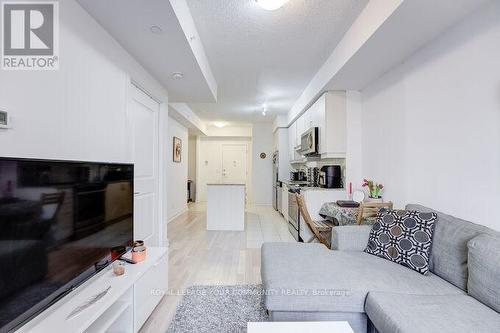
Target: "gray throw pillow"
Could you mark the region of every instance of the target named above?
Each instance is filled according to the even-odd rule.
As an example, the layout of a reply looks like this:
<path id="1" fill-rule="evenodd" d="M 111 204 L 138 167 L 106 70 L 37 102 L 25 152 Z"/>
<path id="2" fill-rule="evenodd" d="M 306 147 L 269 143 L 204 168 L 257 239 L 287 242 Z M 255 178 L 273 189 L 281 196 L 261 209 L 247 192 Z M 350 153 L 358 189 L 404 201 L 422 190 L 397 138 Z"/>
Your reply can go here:
<path id="1" fill-rule="evenodd" d="M 435 222 L 437 221 L 437 216 L 435 213 L 400 210 L 389 210 L 381 209 L 374 224 L 370 233 L 369 240 L 365 252 L 375 255 L 407 267 L 425 275 L 429 272 L 429 259 Z"/>

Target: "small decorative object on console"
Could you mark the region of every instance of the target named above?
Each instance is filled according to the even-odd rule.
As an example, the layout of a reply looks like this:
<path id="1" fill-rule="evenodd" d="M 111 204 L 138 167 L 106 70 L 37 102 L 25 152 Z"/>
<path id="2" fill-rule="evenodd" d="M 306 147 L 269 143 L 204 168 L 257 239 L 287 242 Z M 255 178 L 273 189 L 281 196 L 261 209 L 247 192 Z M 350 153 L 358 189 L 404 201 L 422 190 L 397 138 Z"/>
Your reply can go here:
<path id="1" fill-rule="evenodd" d="M 144 246 L 137 246 L 139 247 L 134 247 L 132 250 L 132 260 L 136 262 L 141 262 L 145 260 L 146 258 L 146 247 Z"/>
<path id="2" fill-rule="evenodd" d="M 135 242 L 134 240 L 133 247 L 145 246 L 144 245 L 144 241 L 142 240 L 136 240 Z"/>
<path id="3" fill-rule="evenodd" d="M 117 259 L 126 252 L 126 247 L 124 246 L 118 246 L 111 248 L 110 253 L 111 251 L 111 258 L 113 261 Z"/>
<path id="4" fill-rule="evenodd" d="M 125 272 L 125 263 L 121 261 L 115 261 L 113 264 L 113 273 L 118 276 L 120 276 L 124 274 Z"/>

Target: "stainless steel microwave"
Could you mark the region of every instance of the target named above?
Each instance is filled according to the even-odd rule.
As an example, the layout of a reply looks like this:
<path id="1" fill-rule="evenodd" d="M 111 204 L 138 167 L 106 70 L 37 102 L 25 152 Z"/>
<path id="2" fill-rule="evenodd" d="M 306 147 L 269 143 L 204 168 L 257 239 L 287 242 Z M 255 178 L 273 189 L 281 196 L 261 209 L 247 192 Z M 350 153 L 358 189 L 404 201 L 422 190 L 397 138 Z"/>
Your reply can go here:
<path id="1" fill-rule="evenodd" d="M 318 154 L 319 132 L 318 127 L 312 127 L 301 135 L 301 149 L 300 153 L 305 156 L 308 155 L 313 155 Z"/>

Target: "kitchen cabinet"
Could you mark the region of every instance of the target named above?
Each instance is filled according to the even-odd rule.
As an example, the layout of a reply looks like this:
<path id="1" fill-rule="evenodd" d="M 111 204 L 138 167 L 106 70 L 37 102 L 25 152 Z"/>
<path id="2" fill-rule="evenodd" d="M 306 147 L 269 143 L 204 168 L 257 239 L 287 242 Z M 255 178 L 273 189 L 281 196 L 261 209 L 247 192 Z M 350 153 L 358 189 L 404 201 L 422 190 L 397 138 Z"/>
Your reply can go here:
<path id="1" fill-rule="evenodd" d="M 289 160 L 291 161 L 295 159 L 295 154 L 296 134 L 296 122 L 295 122 L 291 124 L 288 129 L 289 141 L 288 143 L 289 147 Z"/>
<path id="2" fill-rule="evenodd" d="M 296 121 L 296 140 L 295 145 L 298 146 L 301 144 L 301 138 L 302 134 L 306 131 L 305 125 L 306 127 L 305 120 L 305 116 L 303 113 Z"/>
<path id="3" fill-rule="evenodd" d="M 324 93 L 309 109 L 313 124 L 319 129 L 319 153 L 322 158 L 345 158 L 346 152 L 346 96 L 344 91 L 334 91 Z"/>
<path id="4" fill-rule="evenodd" d="M 319 142 L 318 149 L 321 158 L 345 158 L 346 154 L 346 95 L 345 91 L 330 91 L 325 93 L 299 117 L 292 123 L 288 129 L 289 139 L 289 155 L 290 160 L 296 160 L 302 157 L 294 151 L 296 146 L 300 146 L 301 136 L 303 133 L 312 127 L 318 127 Z"/>

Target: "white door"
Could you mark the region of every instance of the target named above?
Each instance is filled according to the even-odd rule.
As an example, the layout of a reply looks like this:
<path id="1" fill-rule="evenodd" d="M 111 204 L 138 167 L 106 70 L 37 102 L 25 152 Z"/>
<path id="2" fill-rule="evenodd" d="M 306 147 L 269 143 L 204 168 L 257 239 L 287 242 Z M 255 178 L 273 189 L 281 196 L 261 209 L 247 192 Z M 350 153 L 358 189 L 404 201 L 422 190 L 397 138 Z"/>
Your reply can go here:
<path id="1" fill-rule="evenodd" d="M 222 175 L 223 183 L 241 183 L 246 184 L 247 174 L 247 145 L 222 145 Z"/>
<path id="2" fill-rule="evenodd" d="M 131 85 L 131 98 L 128 112 L 131 130 L 131 143 L 133 147 L 134 173 L 134 239 L 139 240 L 144 240 L 149 246 L 159 246 L 158 213 L 158 194 L 159 190 L 158 171 L 158 151 L 159 103 L 155 101 L 133 85 Z"/>

